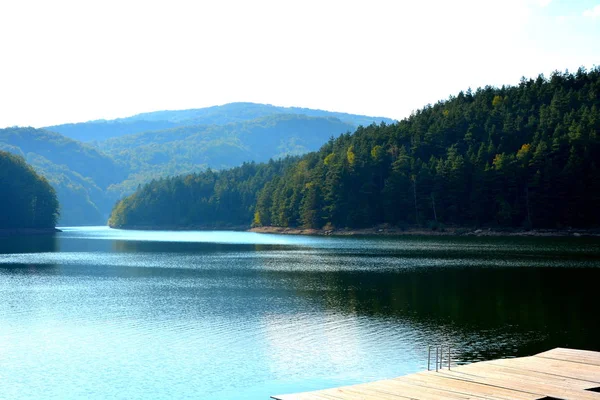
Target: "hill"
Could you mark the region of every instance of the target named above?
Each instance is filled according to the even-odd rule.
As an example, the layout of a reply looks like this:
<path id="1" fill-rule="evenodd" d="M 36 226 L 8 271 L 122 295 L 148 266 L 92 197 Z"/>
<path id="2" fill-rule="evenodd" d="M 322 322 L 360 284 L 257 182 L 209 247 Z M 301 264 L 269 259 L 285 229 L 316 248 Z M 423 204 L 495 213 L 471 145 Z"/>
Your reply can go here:
<path id="1" fill-rule="evenodd" d="M 260 162 L 292 155 L 300 155 L 317 149 L 331 137 L 354 130 L 354 126 L 331 117 L 309 117 L 302 115 L 283 114 L 264 117 L 253 120 L 223 125 L 195 125 L 160 131 L 147 132 L 110 139 L 97 144 L 100 150 L 128 165 L 131 176 L 119 185 L 113 185 L 110 189 L 119 199 L 122 195 L 132 193 L 138 185 L 156 178 L 194 172 L 204 168 L 222 169 L 234 167 L 248 161 Z"/>
<path id="2" fill-rule="evenodd" d="M 166 229 L 172 229 L 184 226 L 188 228 L 238 228 L 246 226 L 253 212 L 257 193 L 265 184 L 276 176 L 281 175 L 286 167 L 294 163 L 298 158 L 289 157 L 282 160 L 259 164 L 246 162 L 242 166 L 222 171 L 209 170 L 176 178 L 166 178 L 155 180 L 139 189 L 132 195 L 118 202 L 113 211 L 109 224 L 114 227 L 133 227 L 141 229 L 159 227 Z M 158 195 L 154 200 L 152 191 L 157 191 Z"/>
<path id="3" fill-rule="evenodd" d="M 66 124 L 50 126 L 44 129 L 60 133 L 70 138 L 85 142 L 100 141 L 121 136 L 149 131 L 155 131 L 187 126 L 208 125 L 223 125 L 248 121 L 271 116 L 289 114 L 316 117 L 335 118 L 356 128 L 360 125 L 369 125 L 374 122 L 381 122 L 392 123 L 392 119 L 381 117 L 373 117 L 295 107 L 280 107 L 272 105 L 240 102 L 204 108 L 184 110 L 160 111 L 139 114 L 130 117 L 111 120 L 102 120 L 71 124 Z"/>
<path id="4" fill-rule="evenodd" d="M 360 128 L 352 135 L 345 134 L 327 143 L 317 152 L 309 153 L 290 165 L 254 193 L 253 217 L 246 224 L 260 225 L 318 227 L 328 226 L 357 228 L 382 224 L 440 227 L 444 224 L 476 226 L 520 227 L 599 227 L 600 218 L 595 208 L 600 200 L 600 176 L 597 163 L 600 158 L 600 67 L 588 71 L 581 69 L 574 74 L 555 72 L 550 78 L 524 79 L 516 86 L 479 88 L 474 94 L 470 90 L 423 108 L 399 123 L 374 125 Z M 170 215 L 178 215 L 179 219 L 161 219 L 159 226 L 203 226 L 203 208 L 194 199 L 195 182 L 186 177 L 178 177 L 165 186 L 161 181 L 151 183 L 116 205 L 111 216 L 111 225 L 120 227 L 154 225 L 146 217 L 165 212 L 167 203 Z M 232 182 L 220 196 L 224 198 L 246 182 Z M 171 187 L 186 187 L 174 196 Z M 144 216 L 136 213 L 138 208 L 144 208 Z M 232 203 L 232 214 L 239 212 Z M 204 177 L 200 175 L 194 179 L 202 181 Z"/>
<path id="5" fill-rule="evenodd" d="M 59 212 L 59 207 L 55 192 L 46 179 L 36 173 L 25 161 L 21 156 L 17 156 L 0 150 L 0 187 L 2 187 L 2 196 L 0 196 L 0 232 L 9 230 L 28 229 L 38 229 L 51 230 L 55 227 Z"/>
<path id="6" fill-rule="evenodd" d="M 143 114 L 118 120 L 63 125 L 50 127 L 59 133 L 45 129 L 9 128 L 0 130 L 0 148 L 22 156 L 55 187 L 63 210 L 59 221 L 61 225 L 105 224 L 111 209 L 116 201 L 134 192 L 139 185 L 163 177 L 212 169 L 232 168 L 248 161 L 265 161 L 269 159 L 301 154 L 318 149 L 327 139 L 355 129 L 354 123 L 371 122 L 378 119 L 340 113 L 246 103 L 235 103 L 227 105 L 194 110 L 168 111 Z M 339 116 L 350 122 L 344 122 L 329 114 Z M 94 141 L 83 143 L 72 138 Z M 305 112 L 316 116 L 299 114 Z"/>
<path id="7" fill-rule="evenodd" d="M 61 217 L 59 221 L 61 225 L 84 224 L 104 224 L 107 216 L 107 209 L 114 200 L 107 197 L 105 191 L 111 184 L 121 182 L 127 175 L 126 169 L 111 158 L 94 148 L 52 132 L 41 129 L 27 128 L 9 128 L 0 130 L 0 149 L 22 156 L 35 170 L 46 178 L 55 189 L 61 206 Z"/>

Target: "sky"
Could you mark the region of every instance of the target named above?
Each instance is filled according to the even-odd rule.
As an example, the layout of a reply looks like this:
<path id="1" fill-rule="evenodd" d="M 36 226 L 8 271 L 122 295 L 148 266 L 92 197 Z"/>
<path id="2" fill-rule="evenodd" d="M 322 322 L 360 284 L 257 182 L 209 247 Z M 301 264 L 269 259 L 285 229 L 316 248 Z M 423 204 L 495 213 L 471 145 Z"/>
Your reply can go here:
<path id="1" fill-rule="evenodd" d="M 520 78 L 600 65 L 600 0 L 394 0 L 301 0 L 138 1 L 130 0 L 21 0 L 0 2 L 0 127 L 17 126 L 39 127 L 62 123 L 117 118 L 150 111 L 198 108 L 240 101 L 305 107 L 401 119 L 416 110 L 470 88 L 518 84 Z"/>

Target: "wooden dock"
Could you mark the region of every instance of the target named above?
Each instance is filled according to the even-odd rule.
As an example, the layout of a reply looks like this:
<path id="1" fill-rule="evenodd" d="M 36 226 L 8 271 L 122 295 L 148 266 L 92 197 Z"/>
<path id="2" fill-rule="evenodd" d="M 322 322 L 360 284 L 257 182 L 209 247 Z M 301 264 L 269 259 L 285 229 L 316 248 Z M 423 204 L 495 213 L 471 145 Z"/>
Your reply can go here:
<path id="1" fill-rule="evenodd" d="M 481 362 L 436 371 L 426 371 L 397 378 L 318 391 L 272 396 L 275 400 L 370 400 L 374 399 L 393 400 L 411 399 L 428 400 L 453 399 L 553 400 L 558 399 L 569 400 L 573 399 L 600 400 L 600 352 L 556 348 L 552 350 L 528 357 L 496 360 Z"/>

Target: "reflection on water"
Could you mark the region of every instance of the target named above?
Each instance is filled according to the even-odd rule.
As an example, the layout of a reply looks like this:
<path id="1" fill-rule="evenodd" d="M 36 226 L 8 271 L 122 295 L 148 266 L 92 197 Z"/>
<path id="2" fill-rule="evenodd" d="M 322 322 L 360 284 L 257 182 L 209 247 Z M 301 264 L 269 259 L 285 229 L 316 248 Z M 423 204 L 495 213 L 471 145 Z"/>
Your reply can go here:
<path id="1" fill-rule="evenodd" d="M 600 278 L 600 241 L 582 238 L 323 238 L 249 234 L 238 232 L 133 232 L 95 228 L 67 228 L 55 240 L 0 238 L 0 378 L 0 398 L 163 398 L 266 399 L 270 394 L 310 390 L 396 376 L 425 369 L 428 344 L 449 343 L 458 362 L 531 354 L 558 346 L 600 350 L 600 326 L 596 317 L 599 301 L 596 288 Z"/>
<path id="2" fill-rule="evenodd" d="M 11 236 L 0 236 L 0 255 L 4 254 L 27 253 L 53 252 L 57 250 L 58 240 L 54 234 L 49 234 L 47 235 L 33 235 Z"/>
<path id="3" fill-rule="evenodd" d="M 443 336 L 451 333 L 450 341 L 459 342 L 456 338 L 465 338 L 465 342 L 459 345 L 455 350 L 467 352 L 456 356 L 464 361 L 509 356 L 521 356 L 543 351 L 558 346 L 600 349 L 600 325 L 594 316 L 600 303 L 598 299 L 597 285 L 600 280 L 600 268 L 585 268 L 573 270 L 553 268 L 541 268 L 521 269 L 509 268 L 455 269 L 433 268 L 426 271 L 376 274 L 345 272 L 303 277 L 309 287 L 324 281 L 328 288 L 322 297 L 314 296 L 314 292 L 300 292 L 321 302 L 326 307 L 336 312 L 385 319 L 391 318 L 432 330 L 442 329 L 446 332 L 441 337 L 433 332 L 428 333 L 442 342 Z M 528 340 L 516 347 L 514 343 L 478 343 L 489 333 L 489 341 L 494 342 L 498 329 L 515 336 L 523 335 Z M 526 334 L 534 332 L 536 336 L 531 338 Z M 474 340 L 474 346 L 464 346 Z"/>

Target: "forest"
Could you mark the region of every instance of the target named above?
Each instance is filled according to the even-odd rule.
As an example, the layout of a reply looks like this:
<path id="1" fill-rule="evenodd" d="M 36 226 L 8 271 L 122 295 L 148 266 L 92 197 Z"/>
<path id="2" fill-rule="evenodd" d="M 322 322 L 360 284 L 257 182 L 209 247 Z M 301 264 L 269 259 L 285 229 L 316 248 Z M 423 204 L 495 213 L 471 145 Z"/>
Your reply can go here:
<path id="1" fill-rule="evenodd" d="M 0 187 L 2 187 L 2 196 L 0 196 L 0 229 L 9 229 L 31 228 L 40 229 L 50 229 L 55 227 L 59 212 L 59 206 L 55 191 L 45 178 L 39 175 L 27 164 L 23 158 L 0 150 Z"/>
<path id="2" fill-rule="evenodd" d="M 63 226 L 89 224 L 102 224 L 106 222 L 107 211 L 102 211 L 113 206 L 116 199 L 108 196 L 105 189 L 111 185 L 119 183 L 128 176 L 126 169 L 112 158 L 91 146 L 71 139 L 57 133 L 41 129 L 12 127 L 0 130 L 0 149 L 23 157 L 27 163 L 33 167 L 37 173 L 45 177 L 55 190 L 61 206 L 61 215 L 58 222 Z"/>
<path id="3" fill-rule="evenodd" d="M 152 181 L 114 206 L 110 221 L 112 227 L 190 227 L 239 225 L 294 227 L 368 227 L 377 225 L 442 227 L 446 225 L 460 226 L 534 228 L 599 227 L 600 221 L 597 206 L 600 202 L 600 176 L 597 163 L 600 158 L 600 67 L 586 71 L 583 67 L 574 73 L 556 71 L 547 78 L 541 75 L 534 79 L 523 79 L 515 86 L 487 87 L 465 91 L 433 105 L 427 105 L 400 122 L 372 124 L 330 140 L 317 151 L 298 158 L 252 164 L 226 171 L 202 173 Z"/>
<path id="4" fill-rule="evenodd" d="M 248 226 L 255 207 L 257 193 L 269 182 L 277 176 L 281 176 L 288 167 L 298 160 L 294 157 L 287 157 L 282 160 L 258 164 L 251 162 L 232 169 L 220 171 L 209 170 L 180 177 L 161 178 L 139 188 L 134 194 L 123 199 L 115 205 L 109 221 L 110 227 L 136 227 L 141 229 L 159 227 L 170 229 L 182 227 L 193 228 L 244 228 Z"/>
<path id="5" fill-rule="evenodd" d="M 265 162 L 272 158 L 280 158 L 289 155 L 300 155 L 316 150 L 331 136 L 353 131 L 357 127 L 333 117 L 310 117 L 303 115 L 278 114 L 247 121 L 236 122 L 223 125 L 194 125 L 128 135 L 95 143 L 98 149 L 125 166 L 129 174 L 128 178 L 110 187 L 107 192 L 116 200 L 133 193 L 140 183 L 145 183 L 155 178 L 192 173 L 210 168 L 214 170 L 228 169 L 250 161 Z"/>
<path id="6" fill-rule="evenodd" d="M 180 175 L 211 169 L 217 170 L 235 167 L 249 161 L 265 162 L 270 159 L 302 154 L 316 150 L 331 137 L 355 130 L 360 125 L 383 121 L 394 122 L 390 119 L 292 107 L 288 108 L 255 103 L 233 103 L 207 108 L 150 112 L 113 120 L 104 120 L 52 126 L 42 129 L 27 127 L 13 127 L 0 130 L 0 149 L 21 156 L 54 187 L 62 207 L 59 224 L 63 226 L 105 224 L 116 201 L 134 192 L 139 185 L 161 177 Z"/>

